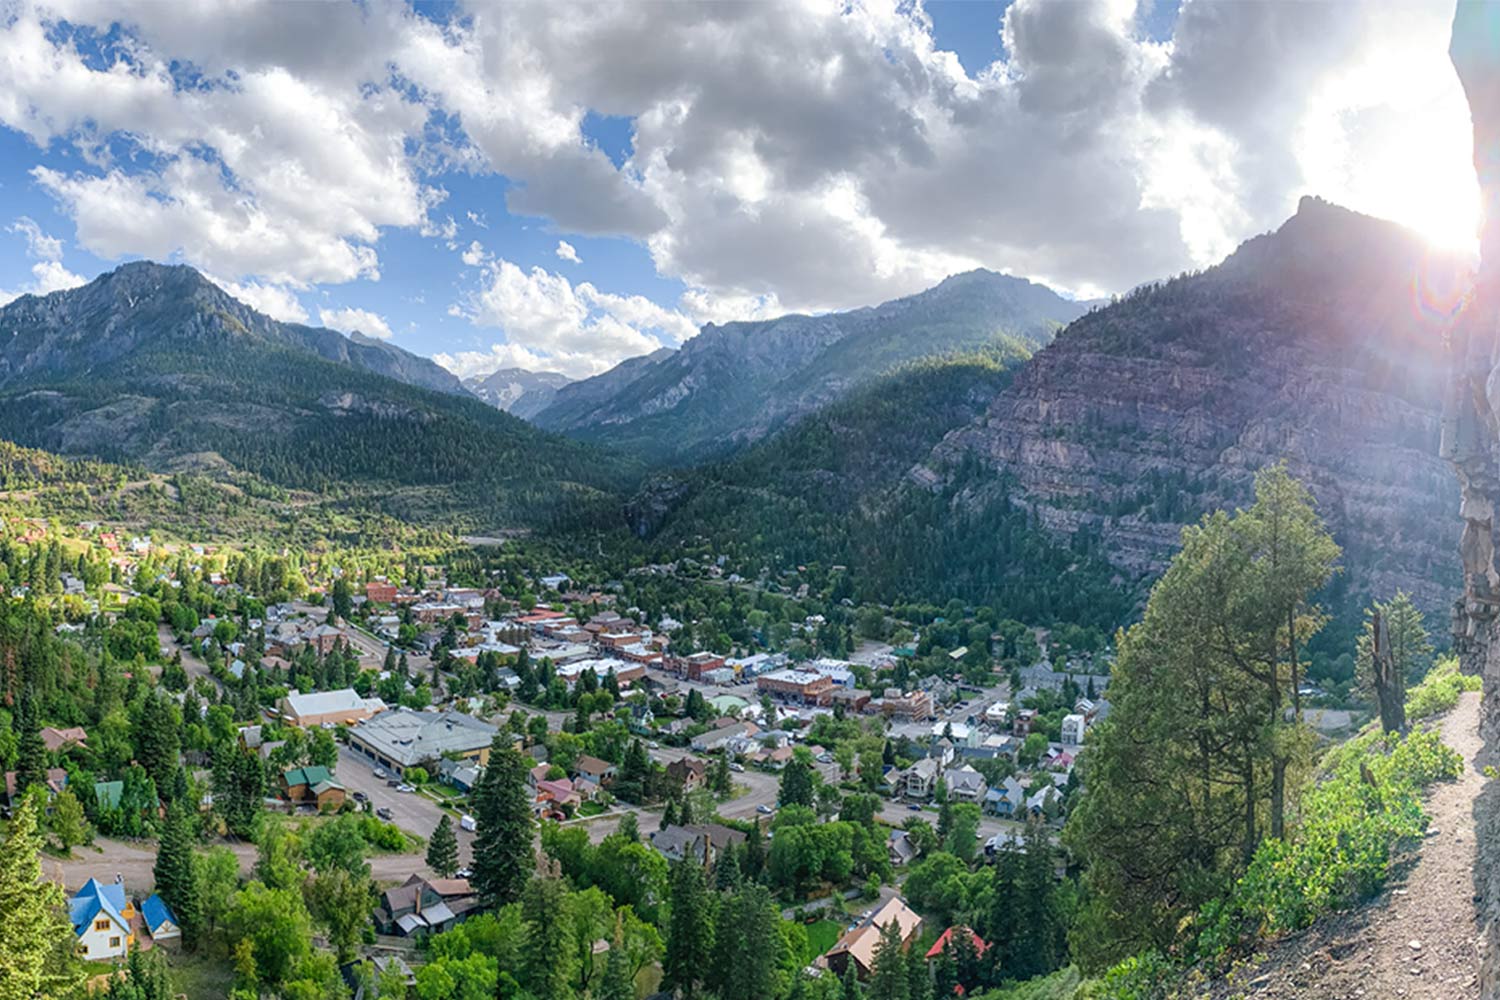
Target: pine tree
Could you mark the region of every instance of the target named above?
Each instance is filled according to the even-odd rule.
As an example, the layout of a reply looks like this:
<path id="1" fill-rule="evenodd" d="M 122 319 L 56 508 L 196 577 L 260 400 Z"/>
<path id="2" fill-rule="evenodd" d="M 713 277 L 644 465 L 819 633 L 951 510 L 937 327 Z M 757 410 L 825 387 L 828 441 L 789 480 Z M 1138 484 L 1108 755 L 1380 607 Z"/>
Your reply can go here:
<path id="1" fill-rule="evenodd" d="M 635 1000 L 635 990 L 628 957 L 625 952 L 622 921 L 617 913 L 615 928 L 604 972 L 598 993 L 598 1000 Z"/>
<path id="2" fill-rule="evenodd" d="M 184 944 L 188 949 L 195 946 L 200 923 L 201 905 L 197 885 L 193 853 L 193 833 L 190 820 L 182 803 L 174 802 L 169 808 L 159 841 L 158 851 L 153 871 L 157 891 L 172 911 L 181 930 Z"/>
<path id="3" fill-rule="evenodd" d="M 158 689 L 149 695 L 142 706 L 140 719 L 136 726 L 137 759 L 160 789 L 170 789 L 173 772 L 179 767 L 180 748 L 178 724 L 171 704 Z"/>
<path id="4" fill-rule="evenodd" d="M 857 977 L 855 962 L 851 958 L 847 962 L 841 981 L 840 1000 L 864 1000 L 865 995 Z"/>
<path id="5" fill-rule="evenodd" d="M 633 842 L 638 842 L 640 838 L 637 813 L 633 810 L 626 810 L 622 816 L 615 832 L 617 836 L 621 836 Z"/>
<path id="6" fill-rule="evenodd" d="M 757 1000 L 774 995 L 776 972 L 782 949 L 782 940 L 778 931 L 779 914 L 766 888 L 752 883 L 745 885 L 722 901 L 716 923 L 724 932 L 716 936 L 716 959 L 714 963 L 714 993 L 721 1000 Z"/>
<path id="7" fill-rule="evenodd" d="M 33 786 L 45 783 L 47 770 L 47 751 L 41 735 L 41 726 L 35 696 L 29 685 L 22 693 L 14 720 L 18 735 L 16 766 L 16 786 L 18 791 L 23 791 Z"/>
<path id="8" fill-rule="evenodd" d="M 703 867 L 690 856 L 674 865 L 670 892 L 671 916 L 663 962 L 663 985 L 689 1000 L 699 996 L 704 981 L 705 957 L 714 953 L 715 925 L 712 904 L 705 881 Z"/>
<path id="9" fill-rule="evenodd" d="M 800 747 L 795 750 L 792 758 L 784 767 L 780 781 L 778 800 L 778 805 L 802 805 L 811 808 L 815 806 L 816 778 L 810 755 L 805 748 Z"/>
<path id="10" fill-rule="evenodd" d="M 37 827 L 37 806 L 29 797 L 16 810 L 6 837 L 0 845 L 0 913 L 6 914 L 4 929 L 0 934 L 0 1000 L 20 1000 L 69 995 L 76 984 L 73 956 L 75 941 L 67 915 L 66 901 L 61 886 L 42 876 L 39 854 L 43 845 Z"/>
<path id="11" fill-rule="evenodd" d="M 525 886 L 521 902 L 521 909 L 526 931 L 522 963 L 525 982 L 531 993 L 539 1000 L 572 1000 L 569 942 L 572 936 L 567 903 L 567 888 L 561 879 L 553 862 Z"/>
<path id="12" fill-rule="evenodd" d="M 426 855 L 426 862 L 429 868 L 444 878 L 450 878 L 458 867 L 458 844 L 450 816 L 445 812 L 441 817 L 430 839 Z"/>
<path id="13" fill-rule="evenodd" d="M 473 884 L 483 905 L 494 908 L 519 900 L 535 865 L 533 842 L 534 822 L 525 782 L 527 773 L 526 758 L 506 740 L 503 733 L 498 732 L 491 746 L 488 763 L 473 794 L 473 807 L 477 828 L 473 849 Z"/>
<path id="14" fill-rule="evenodd" d="M 909 985 L 904 950 L 899 921 L 890 920 L 881 931 L 880 938 L 875 951 L 868 993 L 870 1000 L 909 1000 Z"/>

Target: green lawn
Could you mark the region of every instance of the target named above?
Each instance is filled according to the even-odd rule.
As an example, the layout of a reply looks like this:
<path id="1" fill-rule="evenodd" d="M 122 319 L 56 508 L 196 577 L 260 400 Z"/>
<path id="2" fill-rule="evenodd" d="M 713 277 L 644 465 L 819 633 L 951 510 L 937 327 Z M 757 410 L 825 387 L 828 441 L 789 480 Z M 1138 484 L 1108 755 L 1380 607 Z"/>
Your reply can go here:
<path id="1" fill-rule="evenodd" d="M 828 920 L 822 920 L 815 923 L 804 925 L 807 934 L 810 954 L 815 956 L 825 953 L 837 942 L 843 930 L 843 925 L 837 922 Z"/>
<path id="2" fill-rule="evenodd" d="M 234 981 L 233 963 L 218 953 L 210 954 L 213 949 L 200 947 L 198 951 L 190 954 L 174 946 L 160 949 L 168 958 L 171 982 L 175 991 L 190 998 L 227 996 Z"/>
<path id="3" fill-rule="evenodd" d="M 606 811 L 606 807 L 600 803 L 590 801 L 580 805 L 577 814 L 580 817 L 591 817 L 600 815 Z"/>

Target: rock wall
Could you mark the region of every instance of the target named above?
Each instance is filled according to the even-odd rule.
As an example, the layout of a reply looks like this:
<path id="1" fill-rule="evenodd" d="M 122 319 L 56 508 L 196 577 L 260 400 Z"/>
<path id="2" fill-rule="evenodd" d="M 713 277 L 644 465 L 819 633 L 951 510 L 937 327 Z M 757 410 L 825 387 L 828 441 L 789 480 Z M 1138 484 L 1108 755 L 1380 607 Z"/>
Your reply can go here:
<path id="1" fill-rule="evenodd" d="M 1454 615 L 1455 637 L 1465 669 L 1484 678 L 1484 707 L 1481 724 L 1488 759 L 1494 760 L 1500 741 L 1500 567 L 1496 509 L 1500 502 L 1500 5 L 1462 0 L 1457 7 L 1450 53 L 1469 102 L 1474 129 L 1474 162 L 1482 194 L 1481 261 L 1473 289 L 1449 336 L 1450 374 L 1443 421 L 1442 454 L 1456 470 L 1461 490 L 1463 597 Z M 1476 804 L 1478 847 L 1475 887 L 1482 933 L 1480 982 L 1482 998 L 1500 997 L 1500 791 L 1492 781 Z"/>

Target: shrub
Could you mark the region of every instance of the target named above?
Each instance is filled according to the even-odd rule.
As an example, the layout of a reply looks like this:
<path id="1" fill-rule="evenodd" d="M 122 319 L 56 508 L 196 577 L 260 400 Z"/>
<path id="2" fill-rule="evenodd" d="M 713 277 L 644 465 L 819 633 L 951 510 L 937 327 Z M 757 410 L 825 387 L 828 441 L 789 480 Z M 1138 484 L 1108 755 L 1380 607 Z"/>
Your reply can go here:
<path id="1" fill-rule="evenodd" d="M 1409 722 L 1428 718 L 1450 710 L 1456 706 L 1461 692 L 1481 690 L 1481 678 L 1460 673 L 1457 658 L 1450 657 L 1438 663 L 1421 683 L 1409 691 L 1406 704 L 1406 714 Z"/>

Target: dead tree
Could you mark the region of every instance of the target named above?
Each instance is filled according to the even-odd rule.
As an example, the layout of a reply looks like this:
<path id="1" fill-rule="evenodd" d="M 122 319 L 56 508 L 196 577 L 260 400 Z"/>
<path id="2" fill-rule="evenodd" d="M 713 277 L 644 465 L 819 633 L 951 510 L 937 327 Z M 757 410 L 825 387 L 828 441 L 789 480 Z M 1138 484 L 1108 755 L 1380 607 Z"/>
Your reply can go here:
<path id="1" fill-rule="evenodd" d="M 1405 680 L 1401 670 L 1395 659 L 1384 617 L 1377 611 L 1372 614 L 1371 653 L 1371 669 L 1372 681 L 1380 713 L 1382 728 L 1387 733 L 1402 733 L 1405 729 Z"/>

